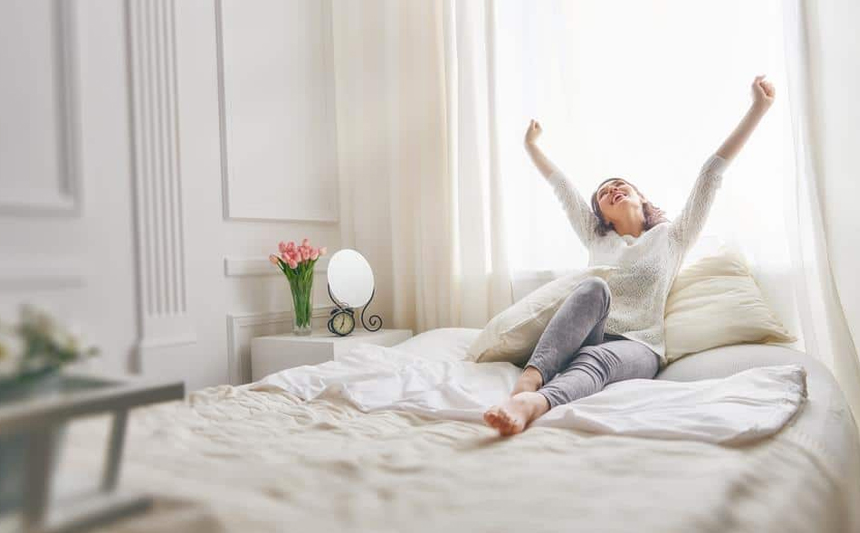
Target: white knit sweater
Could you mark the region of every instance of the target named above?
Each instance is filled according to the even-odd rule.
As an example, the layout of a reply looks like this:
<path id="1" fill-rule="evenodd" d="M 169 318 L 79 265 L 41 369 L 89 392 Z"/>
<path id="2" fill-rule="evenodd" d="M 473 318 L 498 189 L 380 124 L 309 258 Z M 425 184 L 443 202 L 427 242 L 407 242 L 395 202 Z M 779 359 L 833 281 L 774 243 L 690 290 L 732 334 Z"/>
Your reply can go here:
<path id="1" fill-rule="evenodd" d="M 573 184 L 560 170 L 556 169 L 548 179 L 565 210 L 572 227 L 589 252 L 588 266 L 603 265 L 620 266 L 606 279 L 611 291 L 610 311 L 605 326 L 605 332 L 616 334 L 644 344 L 659 355 L 661 371 L 667 365 L 664 340 L 664 313 L 667 296 L 686 254 L 696 241 L 704 225 L 717 191 L 721 186 L 723 173 L 728 163 L 724 158 L 714 154 L 705 162 L 682 211 L 673 221 L 656 225 L 636 238 L 630 235 L 621 236 L 612 229 L 604 237 L 596 233 L 598 220 L 590 205 Z"/>

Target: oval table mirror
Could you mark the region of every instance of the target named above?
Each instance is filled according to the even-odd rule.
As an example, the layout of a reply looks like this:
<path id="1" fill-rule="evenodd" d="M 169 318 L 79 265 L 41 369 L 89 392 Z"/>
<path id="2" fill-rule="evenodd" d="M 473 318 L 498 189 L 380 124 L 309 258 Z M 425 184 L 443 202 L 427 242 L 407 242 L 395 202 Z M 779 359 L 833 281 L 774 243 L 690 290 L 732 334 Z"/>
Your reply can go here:
<path id="1" fill-rule="evenodd" d="M 377 315 L 369 316 L 370 328 L 365 322 L 364 314 L 367 306 L 375 293 L 375 287 L 372 269 L 366 259 L 358 251 L 351 249 L 341 249 L 331 256 L 327 267 L 328 289 L 330 297 L 338 308 L 332 310 L 328 325 L 329 331 L 342 336 L 348 335 L 355 327 L 354 312 L 356 308 L 362 307 L 361 320 L 363 327 L 369 331 L 376 331 L 381 328 L 381 318 Z"/>

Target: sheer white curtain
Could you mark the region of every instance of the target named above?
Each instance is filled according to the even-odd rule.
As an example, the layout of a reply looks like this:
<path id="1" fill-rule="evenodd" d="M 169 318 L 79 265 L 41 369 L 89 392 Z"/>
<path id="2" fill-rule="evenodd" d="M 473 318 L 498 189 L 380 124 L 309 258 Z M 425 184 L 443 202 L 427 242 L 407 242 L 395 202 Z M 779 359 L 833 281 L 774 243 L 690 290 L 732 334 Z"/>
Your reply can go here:
<path id="1" fill-rule="evenodd" d="M 484 327 L 491 318 L 512 304 L 511 282 L 505 247 L 503 202 L 499 169 L 495 99 L 494 2 L 369 0 L 358 2 L 339 0 L 333 2 L 336 82 L 338 86 L 338 146 L 347 202 L 345 219 L 356 222 L 343 239 L 378 260 L 386 253 L 391 260 L 391 288 L 394 327 L 411 328 L 417 333 L 440 327 Z M 385 221 L 384 227 L 370 226 L 362 217 Z M 379 192 L 388 193 L 387 203 L 379 201 Z"/>
<path id="2" fill-rule="evenodd" d="M 445 103 L 446 107 L 447 173 L 444 178 L 454 186 L 453 207 L 455 234 L 455 278 L 457 282 L 455 324 L 469 327 L 482 327 L 494 316 L 512 304 L 511 277 L 508 255 L 498 139 L 497 66 L 496 1 L 475 2 L 445 0 L 443 4 L 442 35 L 444 45 Z"/>
<path id="3" fill-rule="evenodd" d="M 566 221 L 556 199 L 522 148 L 522 133 L 531 116 L 541 121 L 545 131 L 541 143 L 548 156 L 556 162 L 589 199 L 597 184 L 611 176 L 622 176 L 633 183 L 672 219 L 683 206 L 701 165 L 737 124 L 751 103 L 750 84 L 756 74 L 765 74 L 780 89 L 786 85 L 780 0 L 690 2 L 679 0 L 644 2 L 617 0 L 566 2 L 561 0 L 536 3 L 504 2 L 499 5 L 500 42 L 499 97 L 503 173 L 511 243 L 528 242 L 543 253 L 511 256 L 513 275 L 529 277 L 548 271 L 546 279 L 587 263 L 587 253 Z M 786 224 L 788 192 L 794 180 L 788 102 L 784 90 L 737 158 L 732 162 L 699 241 L 686 258 L 687 265 L 722 242 L 731 242 L 742 249 L 764 294 L 776 314 L 799 339 L 795 347 L 804 348 L 795 294 L 783 289 L 792 283 L 793 271 Z"/>
<path id="4" fill-rule="evenodd" d="M 792 130 L 796 170 L 789 200 L 794 216 L 788 219 L 795 283 L 807 351 L 817 356 L 831 369 L 847 397 L 855 418 L 860 427 L 860 367 L 857 349 L 860 315 L 860 306 L 855 278 L 859 262 L 855 199 L 860 191 L 856 146 L 860 133 L 860 108 L 856 96 L 860 90 L 860 71 L 855 58 L 857 43 L 854 22 L 860 14 L 860 7 L 846 2 L 825 2 L 789 0 L 784 3 L 784 16 Z"/>
<path id="5" fill-rule="evenodd" d="M 779 2 L 714 1 L 710 2 L 610 0 L 569 2 L 561 1 L 499 3 L 500 36 L 499 100 L 503 170 L 511 244 L 528 242 L 543 253 L 512 256 L 513 271 L 559 270 L 586 265 L 587 254 L 566 221 L 556 199 L 522 148 L 522 135 L 530 117 L 540 120 L 545 132 L 540 142 L 545 150 L 589 199 L 599 182 L 611 176 L 621 176 L 631 181 L 672 219 L 683 206 L 702 163 L 713 153 L 742 117 L 751 102 L 750 84 L 756 74 L 765 73 L 779 87 L 785 85 Z M 702 248 L 711 248 L 721 241 L 737 242 L 755 268 L 768 271 L 766 288 L 779 300 L 777 287 L 789 277 L 790 261 L 784 225 L 784 195 L 788 183 L 784 160 L 787 103 L 780 98 L 731 166 L 697 247 L 688 257 L 688 263 Z M 790 326 L 794 304 L 790 299 L 776 303 Z"/>

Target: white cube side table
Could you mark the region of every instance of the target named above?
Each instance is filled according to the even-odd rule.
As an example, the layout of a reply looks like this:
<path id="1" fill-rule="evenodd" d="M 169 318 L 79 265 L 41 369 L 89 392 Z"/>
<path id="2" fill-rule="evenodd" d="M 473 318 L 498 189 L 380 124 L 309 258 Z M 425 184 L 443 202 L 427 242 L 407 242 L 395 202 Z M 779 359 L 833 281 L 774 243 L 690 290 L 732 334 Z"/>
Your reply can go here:
<path id="1" fill-rule="evenodd" d="M 292 367 L 317 364 L 334 360 L 338 354 L 344 354 L 361 343 L 368 343 L 388 347 L 393 346 L 412 337 L 412 329 L 382 329 L 373 332 L 357 327 L 353 332 L 344 337 L 333 334 L 326 329 L 313 330 L 310 336 L 298 336 L 291 333 L 253 338 L 251 342 L 251 362 L 252 380 L 256 381 L 270 374 Z"/>

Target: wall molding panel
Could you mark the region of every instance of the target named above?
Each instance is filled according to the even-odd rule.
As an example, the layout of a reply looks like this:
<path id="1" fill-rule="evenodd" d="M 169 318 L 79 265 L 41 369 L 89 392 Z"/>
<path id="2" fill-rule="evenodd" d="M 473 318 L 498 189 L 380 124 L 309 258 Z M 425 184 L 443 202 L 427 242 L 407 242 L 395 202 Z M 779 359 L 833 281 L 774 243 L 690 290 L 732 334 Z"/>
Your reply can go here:
<path id="1" fill-rule="evenodd" d="M 224 257 L 224 273 L 226 277 L 242 277 L 265 276 L 283 276 L 279 269 L 270 263 L 268 259 L 256 258 L 240 258 Z M 314 275 L 318 276 L 326 273 L 328 264 L 328 258 L 324 257 L 323 259 L 319 259 L 314 266 Z"/>
<path id="2" fill-rule="evenodd" d="M 76 27 L 73 3 L 62 0 L 53 0 L 50 4 L 50 20 L 44 23 L 51 28 L 51 43 L 52 67 L 56 107 L 57 111 L 55 132 L 57 147 L 57 186 L 49 188 L 17 187 L 0 191 L 0 214 L 24 216 L 48 216 L 52 215 L 75 216 L 80 214 L 80 201 L 81 193 L 79 136 L 81 131 L 78 105 Z M 28 181 L 30 177 L 25 176 L 18 180 L 18 186 Z"/>
<path id="3" fill-rule="evenodd" d="M 77 289 L 85 287 L 87 283 L 86 269 L 75 257 L 60 258 L 51 256 L 33 256 L 29 257 L 23 256 L 11 261 L 7 259 L 0 259 L 0 291 L 15 291 Z"/>
<path id="4" fill-rule="evenodd" d="M 241 0 L 215 0 L 215 21 L 220 131 L 223 219 L 268 222 L 308 222 L 335 224 L 339 222 L 338 175 L 331 12 L 331 0 L 308 2 L 263 2 L 250 11 Z M 251 56 L 257 63 L 247 61 Z"/>
<path id="5" fill-rule="evenodd" d="M 259 336 L 291 333 L 294 313 L 290 310 L 278 312 L 233 313 L 227 315 L 228 380 L 230 385 L 237 385 L 251 382 L 251 356 L 250 347 L 252 338 Z M 314 306 L 311 323 L 314 329 L 324 329 L 335 305 L 326 306 Z"/>
<path id="6" fill-rule="evenodd" d="M 140 348 L 146 349 L 195 343 L 195 328 L 188 314 L 184 241 L 182 179 L 180 171 L 175 14 L 174 0 L 127 0 L 133 151 L 134 197 L 139 274 Z"/>

